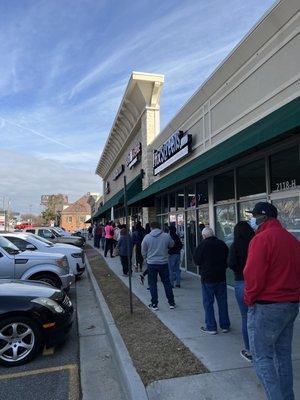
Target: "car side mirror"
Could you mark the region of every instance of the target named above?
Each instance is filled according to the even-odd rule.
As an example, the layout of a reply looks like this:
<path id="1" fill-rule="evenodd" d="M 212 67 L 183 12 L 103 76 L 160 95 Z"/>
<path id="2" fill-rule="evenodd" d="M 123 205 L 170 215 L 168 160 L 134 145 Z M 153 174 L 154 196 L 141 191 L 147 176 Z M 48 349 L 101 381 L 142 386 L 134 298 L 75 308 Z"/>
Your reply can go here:
<path id="1" fill-rule="evenodd" d="M 34 245 L 30 244 L 29 243 L 26 247 L 26 250 L 31 251 L 35 251 L 36 249 L 36 247 Z"/>
<path id="2" fill-rule="evenodd" d="M 0 253 L 0 258 L 4 256 L 2 255 L 4 254 Z"/>
<path id="3" fill-rule="evenodd" d="M 56 236 L 53 234 L 49 237 L 52 239 L 55 239 Z"/>

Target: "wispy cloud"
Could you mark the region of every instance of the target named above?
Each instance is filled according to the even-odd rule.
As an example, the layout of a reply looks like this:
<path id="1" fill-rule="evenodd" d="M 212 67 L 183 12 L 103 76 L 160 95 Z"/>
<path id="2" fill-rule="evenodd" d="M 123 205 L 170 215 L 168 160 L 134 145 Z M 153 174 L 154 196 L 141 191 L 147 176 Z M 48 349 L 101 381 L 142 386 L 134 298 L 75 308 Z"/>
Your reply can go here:
<path id="1" fill-rule="evenodd" d="M 34 135 L 35 135 L 47 140 L 45 141 L 48 141 L 54 143 L 69 149 L 71 150 L 75 150 L 72 147 L 49 136 L 28 127 L 22 125 L 15 122 L 12 122 L 0 116 L 0 118 L 4 124 L 8 124 L 20 129 L 23 131 L 25 131 L 29 132 Z M 4 127 L 4 126 L 5 125 L 1 126 Z"/>
<path id="2" fill-rule="evenodd" d="M 34 202 L 38 193 L 56 192 L 62 190 L 80 195 L 80 191 L 87 191 L 88 184 L 94 192 L 100 181 L 93 174 L 125 89 L 130 73 L 134 70 L 166 74 L 161 105 L 161 119 L 163 126 L 170 119 L 263 13 L 272 4 L 274 0 L 254 0 L 247 2 L 240 0 L 213 0 L 209 2 L 189 0 L 159 0 L 123 1 L 116 7 L 116 1 L 85 0 L 37 1 L 15 2 L 4 0 L 0 3 L 0 170 L 2 190 L 15 199 L 16 207 L 22 207 L 17 186 L 24 182 L 35 191 L 34 197 L 28 193 L 21 196 L 25 208 Z M 23 170 L 18 166 L 11 175 L 12 161 L 28 166 Z M 56 174 L 55 167 L 64 173 Z"/>

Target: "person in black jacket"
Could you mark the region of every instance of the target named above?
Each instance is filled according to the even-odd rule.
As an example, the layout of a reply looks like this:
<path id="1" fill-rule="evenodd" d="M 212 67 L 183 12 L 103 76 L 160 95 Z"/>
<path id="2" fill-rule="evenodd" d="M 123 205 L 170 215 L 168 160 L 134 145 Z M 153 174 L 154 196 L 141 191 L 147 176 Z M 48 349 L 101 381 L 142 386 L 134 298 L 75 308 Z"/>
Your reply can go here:
<path id="1" fill-rule="evenodd" d="M 182 243 L 179 237 L 176 232 L 176 228 L 173 224 L 169 228 L 169 233 L 174 242 L 175 243 L 173 247 L 169 249 L 168 254 L 169 252 L 169 259 L 168 261 L 169 269 L 170 281 L 173 288 L 174 286 L 174 282 L 176 279 L 176 288 L 180 288 L 181 277 L 180 262 L 180 255 L 182 247 Z"/>
<path id="2" fill-rule="evenodd" d="M 248 308 L 244 301 L 244 280 L 243 271 L 246 264 L 249 244 L 255 233 L 247 221 L 239 221 L 234 228 L 234 240 L 229 251 L 229 259 L 228 263 L 230 268 L 234 271 L 235 279 L 235 294 L 242 318 L 242 331 L 245 349 L 242 349 L 240 353 L 242 357 L 248 361 L 252 361 L 252 357 L 250 351 L 248 334 L 247 327 L 247 316 Z"/>
<path id="3" fill-rule="evenodd" d="M 143 269 L 143 264 L 144 260 L 142 255 L 141 252 L 141 244 L 145 235 L 145 230 L 142 226 L 141 222 L 137 221 L 134 227 L 134 229 L 132 235 L 132 241 L 135 248 L 136 267 L 136 271 L 142 271 Z"/>
<path id="4" fill-rule="evenodd" d="M 226 278 L 226 274 L 228 251 L 226 244 L 215 236 L 213 230 L 210 228 L 204 228 L 202 232 L 203 239 L 200 243 L 195 252 L 194 257 L 195 262 L 200 268 L 202 287 L 203 304 L 205 312 L 205 319 L 206 327 L 200 327 L 201 332 L 211 334 L 217 334 L 217 325 L 214 313 L 214 300 L 216 297 L 219 311 L 219 324 L 222 332 L 225 333 L 229 331 L 230 323 L 228 312 Z"/>

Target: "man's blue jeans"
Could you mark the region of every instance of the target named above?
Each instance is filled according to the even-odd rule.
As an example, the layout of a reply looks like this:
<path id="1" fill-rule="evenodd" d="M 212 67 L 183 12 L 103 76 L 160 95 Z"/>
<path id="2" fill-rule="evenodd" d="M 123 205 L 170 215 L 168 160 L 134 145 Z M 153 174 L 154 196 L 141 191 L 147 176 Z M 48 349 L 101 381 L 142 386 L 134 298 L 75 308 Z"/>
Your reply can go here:
<path id="1" fill-rule="evenodd" d="M 181 278 L 180 261 L 180 254 L 171 254 L 170 253 L 168 262 L 169 268 L 169 272 L 171 284 L 172 285 L 174 284 L 174 280 L 176 280 L 176 284 L 179 285 L 180 285 Z"/>
<path id="2" fill-rule="evenodd" d="M 222 329 L 228 329 L 230 326 L 230 322 L 228 313 L 227 294 L 227 287 L 225 282 L 221 282 L 219 283 L 202 283 L 202 290 L 203 304 L 205 312 L 205 318 L 206 328 L 213 331 L 217 330 L 217 324 L 215 319 L 214 310 L 214 298 L 216 298 L 218 306 L 219 314 L 219 324 Z"/>
<path id="3" fill-rule="evenodd" d="M 170 305 L 175 305 L 173 292 L 172 287 L 170 282 L 168 264 L 159 265 L 157 264 L 147 264 L 148 268 L 148 283 L 150 288 L 151 298 L 151 303 L 156 306 L 158 305 L 157 281 L 157 276 L 159 275 L 164 286 L 166 296 Z"/>
<path id="4" fill-rule="evenodd" d="M 250 344 L 250 350 L 252 354 L 254 367 L 257 375 L 263 384 L 268 400 L 294 400 L 293 385 L 293 376 L 291 354 L 293 331 L 293 325 L 299 311 L 299 303 L 294 303 L 286 302 L 284 303 L 262 304 L 256 304 L 248 309 L 248 332 Z"/>
<path id="5" fill-rule="evenodd" d="M 244 281 L 235 281 L 235 294 L 242 318 L 242 330 L 243 338 L 245 346 L 245 349 L 249 351 L 250 347 L 249 346 L 249 340 L 247 326 L 247 318 L 248 308 L 246 304 L 244 302 L 244 285 L 245 287 Z"/>

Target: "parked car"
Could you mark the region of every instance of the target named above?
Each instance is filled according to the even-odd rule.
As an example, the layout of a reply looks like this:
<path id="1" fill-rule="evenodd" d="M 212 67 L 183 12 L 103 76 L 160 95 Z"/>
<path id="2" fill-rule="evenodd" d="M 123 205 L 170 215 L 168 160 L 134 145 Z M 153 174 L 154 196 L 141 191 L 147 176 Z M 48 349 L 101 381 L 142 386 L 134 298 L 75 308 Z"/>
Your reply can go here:
<path id="1" fill-rule="evenodd" d="M 52 242 L 53 243 L 61 243 L 75 245 L 75 246 L 83 248 L 84 246 L 84 239 L 80 237 L 67 236 L 63 236 L 58 233 L 54 228 L 50 227 L 35 227 L 31 228 L 28 228 L 24 229 L 25 232 L 32 233 L 44 238 Z"/>
<path id="2" fill-rule="evenodd" d="M 75 279 L 74 275 L 69 272 L 69 264 L 66 256 L 58 253 L 52 254 L 49 253 L 35 252 L 27 250 L 22 252 L 12 243 L 4 237 L 0 235 L 0 279 L 7 279 L 38 280 L 51 284 L 53 286 L 67 290 L 74 281 Z"/>
<path id="3" fill-rule="evenodd" d="M 0 279 L 0 364 L 9 367 L 16 366 L 27 363 L 35 357 L 44 345 L 51 346 L 64 342 L 72 325 L 73 319 L 73 306 L 67 295 L 63 292 L 44 283 L 25 281 Z"/>
<path id="4" fill-rule="evenodd" d="M 54 230 L 58 232 L 61 236 L 65 236 L 68 237 L 72 236 L 71 233 L 59 227 L 53 227 Z"/>
<path id="5" fill-rule="evenodd" d="M 24 251 L 28 250 L 33 251 L 37 251 L 45 253 L 60 253 L 66 256 L 68 260 L 70 267 L 70 272 L 76 276 L 82 275 L 85 270 L 85 257 L 84 250 L 80 249 L 76 246 L 60 243 L 53 243 L 39 236 L 30 233 L 24 232 L 17 232 L 13 233 L 8 233 L 0 234 L 14 244 L 19 250 Z"/>

